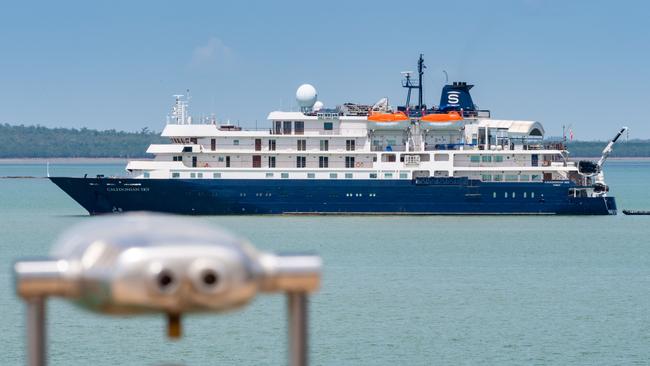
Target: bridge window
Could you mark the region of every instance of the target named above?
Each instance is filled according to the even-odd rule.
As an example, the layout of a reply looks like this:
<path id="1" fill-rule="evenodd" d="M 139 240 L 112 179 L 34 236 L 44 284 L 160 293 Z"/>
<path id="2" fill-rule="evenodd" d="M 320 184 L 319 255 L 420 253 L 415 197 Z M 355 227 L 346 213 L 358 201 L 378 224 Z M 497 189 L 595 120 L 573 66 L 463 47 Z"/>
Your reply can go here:
<path id="1" fill-rule="evenodd" d="M 292 131 L 291 121 L 283 121 L 283 134 L 290 135 Z"/>
<path id="2" fill-rule="evenodd" d="M 304 121 L 295 121 L 294 124 L 294 130 L 295 134 L 300 135 L 304 134 Z"/>

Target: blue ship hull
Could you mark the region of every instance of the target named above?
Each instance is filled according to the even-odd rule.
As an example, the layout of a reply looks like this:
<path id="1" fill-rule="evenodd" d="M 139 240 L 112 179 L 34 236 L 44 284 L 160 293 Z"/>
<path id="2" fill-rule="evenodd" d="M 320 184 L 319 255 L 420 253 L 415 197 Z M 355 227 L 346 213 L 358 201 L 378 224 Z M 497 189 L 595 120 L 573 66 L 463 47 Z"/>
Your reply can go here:
<path id="1" fill-rule="evenodd" d="M 536 214 L 599 215 L 616 214 L 616 204 L 613 197 L 574 197 L 569 195 L 569 188 L 575 185 L 568 181 L 539 182 L 531 183 L 508 182 L 486 183 L 465 178 L 419 178 L 415 180 L 317 180 L 261 179 L 257 180 L 215 179 L 152 179 L 51 177 L 52 181 L 82 206 L 91 214 L 128 211 L 151 211 L 181 214 L 213 215 L 244 214 L 497 214 Z"/>

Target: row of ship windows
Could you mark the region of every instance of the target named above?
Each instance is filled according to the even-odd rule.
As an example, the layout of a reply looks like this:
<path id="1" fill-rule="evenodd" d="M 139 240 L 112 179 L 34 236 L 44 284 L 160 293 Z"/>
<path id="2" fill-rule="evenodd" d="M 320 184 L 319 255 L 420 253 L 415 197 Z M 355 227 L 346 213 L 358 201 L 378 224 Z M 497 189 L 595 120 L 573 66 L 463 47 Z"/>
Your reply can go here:
<path id="1" fill-rule="evenodd" d="M 506 175 L 496 174 L 493 175 L 489 174 L 483 174 L 480 179 L 484 182 L 488 182 L 492 181 L 497 182 L 503 181 L 510 182 L 514 182 L 521 181 L 519 182 L 536 181 L 541 181 L 543 177 L 539 174 L 534 174 L 530 175 L 524 174 L 504 174 Z"/>
<path id="2" fill-rule="evenodd" d="M 190 173 L 190 178 L 204 178 L 204 173 L 196 173 L 192 172 L 194 173 Z M 399 179 L 409 179 L 409 174 L 404 172 L 399 174 Z M 395 175 L 392 173 L 383 173 L 383 177 L 386 179 L 392 179 Z M 345 179 L 353 179 L 355 174 L 351 173 L 345 173 L 344 176 Z M 339 175 L 338 173 L 330 173 L 329 176 L 330 179 L 338 179 Z M 375 173 L 369 173 L 368 177 L 371 179 L 377 179 L 379 174 Z M 265 175 L 266 178 L 274 178 L 276 173 L 267 172 Z M 280 173 L 280 177 L 284 179 L 289 179 L 289 173 L 283 172 L 285 173 Z M 181 178 L 180 172 L 172 172 L 172 178 Z M 212 174 L 212 178 L 222 178 L 221 173 L 217 172 Z M 316 178 L 316 173 L 307 173 L 307 178 L 312 179 Z M 150 178 L 150 173 L 146 172 L 144 174 L 144 178 Z"/>
<path id="3" fill-rule="evenodd" d="M 306 151 L 307 147 L 307 139 L 297 139 L 296 142 L 296 149 L 299 151 Z M 356 139 L 346 139 L 346 151 L 355 151 L 356 147 Z M 329 151 L 329 140 L 319 140 L 319 149 L 322 151 Z M 277 146 L 277 142 L 274 138 L 267 141 L 267 147 L 268 151 L 275 151 Z M 262 150 L 262 139 L 254 139 L 254 148 L 257 152 Z M 217 139 L 211 139 L 210 147 L 212 151 L 215 151 L 217 147 Z M 233 146 L 240 146 L 240 139 L 235 139 L 231 141 Z M 186 147 L 187 151 L 185 152 L 191 152 L 191 147 Z M 219 146 L 222 147 L 227 144 L 219 143 Z"/>
<path id="4" fill-rule="evenodd" d="M 362 197 L 365 195 L 362 193 L 346 193 L 345 196 L 348 197 Z M 268 193 L 255 193 L 255 197 L 271 197 L 273 193 L 266 192 Z M 370 193 L 366 195 L 369 197 L 376 197 L 376 193 Z M 246 197 L 248 193 L 240 193 L 239 196 L 242 197 Z M 216 194 L 212 194 L 215 195 L 216 197 Z"/>
<path id="5" fill-rule="evenodd" d="M 515 198 L 517 197 L 516 192 L 511 192 L 510 196 L 508 192 L 504 192 L 504 198 Z M 528 192 L 523 192 L 523 198 L 529 198 L 527 197 L 534 198 L 535 198 L 535 192 L 530 192 L 530 195 L 528 195 Z M 497 198 L 497 192 L 493 192 L 493 198 Z M 540 196 L 543 197 L 543 194 Z"/>
<path id="6" fill-rule="evenodd" d="M 470 162 L 474 163 L 485 162 L 493 162 L 491 161 L 498 162 L 503 162 L 503 156 L 501 155 L 495 155 L 494 157 L 489 155 L 471 155 L 470 158 Z M 509 155 L 506 159 L 510 159 Z"/>

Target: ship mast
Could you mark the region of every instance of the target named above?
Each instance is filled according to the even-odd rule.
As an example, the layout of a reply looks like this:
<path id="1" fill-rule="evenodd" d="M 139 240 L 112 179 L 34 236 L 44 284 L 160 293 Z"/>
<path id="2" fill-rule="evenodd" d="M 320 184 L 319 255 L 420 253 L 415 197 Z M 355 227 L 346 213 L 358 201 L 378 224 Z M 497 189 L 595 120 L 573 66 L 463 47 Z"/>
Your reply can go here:
<path id="1" fill-rule="evenodd" d="M 423 109 L 423 79 L 424 69 L 427 67 L 424 65 L 423 54 L 420 55 L 418 62 L 418 80 L 415 84 L 411 79 L 412 71 L 406 71 L 402 72 L 405 78 L 402 82 L 402 86 L 408 89 L 407 96 L 405 108 L 410 110 L 410 102 L 412 89 L 418 89 L 418 100 L 417 109 L 419 110 Z"/>

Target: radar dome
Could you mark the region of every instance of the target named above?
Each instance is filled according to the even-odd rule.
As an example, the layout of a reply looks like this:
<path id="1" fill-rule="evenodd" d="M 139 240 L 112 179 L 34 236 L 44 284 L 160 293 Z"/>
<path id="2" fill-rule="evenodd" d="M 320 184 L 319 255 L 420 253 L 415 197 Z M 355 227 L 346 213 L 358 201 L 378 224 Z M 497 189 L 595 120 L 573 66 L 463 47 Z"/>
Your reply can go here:
<path id="1" fill-rule="evenodd" d="M 312 109 L 314 111 L 318 111 L 322 109 L 324 105 L 323 102 L 319 101 L 316 101 L 313 106 Z"/>
<path id="2" fill-rule="evenodd" d="M 301 108 L 312 108 L 317 100 L 317 94 L 316 90 L 312 85 L 308 84 L 303 84 L 297 89 L 296 94 L 296 99 L 298 103 Z"/>

